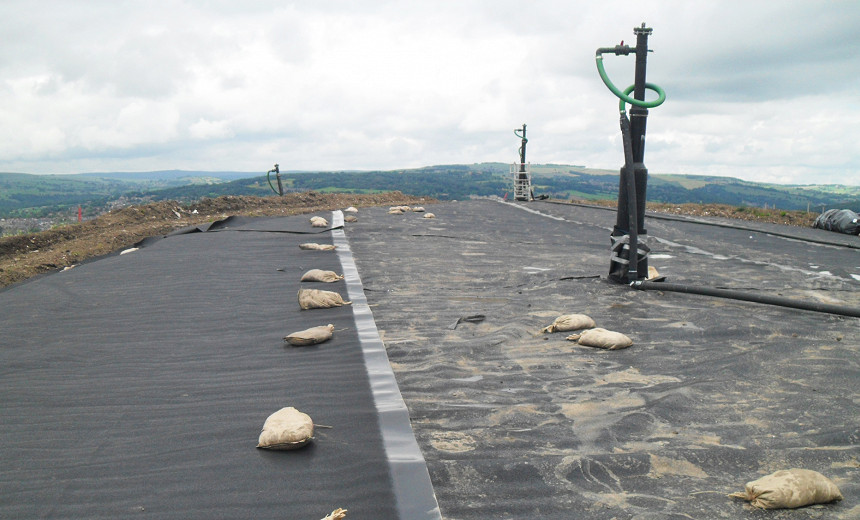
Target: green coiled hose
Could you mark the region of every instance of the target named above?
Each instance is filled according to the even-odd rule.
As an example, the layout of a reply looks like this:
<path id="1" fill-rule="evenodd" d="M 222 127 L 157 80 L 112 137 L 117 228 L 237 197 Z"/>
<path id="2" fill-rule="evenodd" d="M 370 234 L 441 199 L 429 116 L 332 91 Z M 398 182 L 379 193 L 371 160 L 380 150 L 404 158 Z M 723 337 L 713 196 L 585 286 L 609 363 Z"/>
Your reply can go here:
<path id="1" fill-rule="evenodd" d="M 655 84 L 646 82 L 644 87 L 657 93 L 658 98 L 652 101 L 646 101 L 638 100 L 628 95 L 635 89 L 635 85 L 628 86 L 623 92 L 614 85 L 609 78 L 605 70 L 603 63 L 603 56 L 600 54 L 596 54 L 596 62 L 599 74 L 602 80 L 609 90 L 619 98 L 619 111 L 623 113 L 626 112 L 626 103 L 644 108 L 653 108 L 662 104 L 666 98 L 665 90 Z"/>

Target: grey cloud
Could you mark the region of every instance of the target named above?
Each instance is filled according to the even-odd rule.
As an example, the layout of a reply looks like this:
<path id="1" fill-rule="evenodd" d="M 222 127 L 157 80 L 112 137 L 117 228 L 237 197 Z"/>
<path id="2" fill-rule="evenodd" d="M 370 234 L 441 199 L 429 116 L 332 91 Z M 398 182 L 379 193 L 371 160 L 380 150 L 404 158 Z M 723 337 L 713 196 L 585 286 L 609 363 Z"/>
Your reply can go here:
<path id="1" fill-rule="evenodd" d="M 646 160 L 654 172 L 673 168 L 722 174 L 784 169 L 804 176 L 860 160 L 853 144 L 859 139 L 854 84 L 860 73 L 859 5 L 852 1 L 770 3 L 730 0 L 703 3 L 675 0 L 583 2 L 558 1 L 466 0 L 460 2 L 319 0 L 312 2 L 183 0 L 151 7 L 139 2 L 32 2 L 10 0 L 0 3 L 0 90 L 12 101 L 0 107 L 0 116 L 17 126 L 0 130 L 0 141 L 7 142 L 0 170 L 26 163 L 34 172 L 49 171 L 59 162 L 115 169 L 205 168 L 255 170 L 258 163 L 289 160 L 296 169 L 394 168 L 426 164 L 514 160 L 517 146 L 510 130 L 526 121 L 530 129 L 530 161 L 574 163 L 616 169 L 622 160 L 615 99 L 597 77 L 593 50 L 621 42 L 634 44 L 633 28 L 644 21 L 653 28 L 647 78 L 667 89 L 668 102 L 651 111 Z M 633 81 L 633 57 L 610 57 L 605 60 L 612 79 L 621 89 Z"/>

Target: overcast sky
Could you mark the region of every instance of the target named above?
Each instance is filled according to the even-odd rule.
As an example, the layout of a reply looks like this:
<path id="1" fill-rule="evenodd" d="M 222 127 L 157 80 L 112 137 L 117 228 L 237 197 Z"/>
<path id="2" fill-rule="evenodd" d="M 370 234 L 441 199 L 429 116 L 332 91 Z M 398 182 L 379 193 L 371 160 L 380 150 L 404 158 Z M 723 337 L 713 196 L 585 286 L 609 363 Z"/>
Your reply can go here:
<path id="1" fill-rule="evenodd" d="M 46 173 L 175 169 L 264 172 L 277 162 L 284 169 L 395 169 L 439 164 L 518 161 L 515 128 L 528 124 L 528 161 L 616 169 L 623 163 L 616 99 L 602 83 L 595 68 L 595 49 L 620 43 L 635 45 L 633 28 L 645 22 L 652 30 L 647 80 L 666 89 L 667 102 L 649 111 L 645 159 L 649 172 L 721 175 L 762 182 L 860 184 L 860 2 L 855 0 L 701 1 L 458 0 L 454 1 L 313 0 L 59 1 L 1 0 L 0 13 L 0 172 Z M 634 56 L 605 57 L 608 74 L 621 89 L 633 83 Z"/>

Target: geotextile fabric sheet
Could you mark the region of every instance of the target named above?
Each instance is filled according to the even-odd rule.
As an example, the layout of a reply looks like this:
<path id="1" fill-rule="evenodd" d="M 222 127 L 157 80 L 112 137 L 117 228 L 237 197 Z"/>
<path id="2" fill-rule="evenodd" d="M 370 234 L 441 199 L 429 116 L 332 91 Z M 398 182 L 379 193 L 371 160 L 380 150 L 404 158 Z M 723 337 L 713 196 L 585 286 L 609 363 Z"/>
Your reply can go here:
<path id="1" fill-rule="evenodd" d="M 300 311 L 295 298 L 301 275 L 311 268 L 343 271 L 335 251 L 300 251 L 298 244 L 307 240 L 307 216 L 270 219 L 237 219 L 160 240 L 148 240 L 137 252 L 109 257 L 0 291 L 0 393 L 2 397 L 0 496 L 0 518 L 125 518 L 142 514 L 150 518 L 264 518 L 319 519 L 338 507 L 349 509 L 349 519 L 400 519 L 379 419 L 351 307 Z M 261 427 L 269 414 L 290 405 L 311 416 L 317 426 L 314 441 L 299 450 L 280 452 L 255 449 Z M 284 336 L 294 331 L 333 323 L 334 339 L 319 345 L 297 348 L 284 344 Z M 331 232 L 323 229 L 313 240 L 331 243 Z M 345 294 L 345 281 L 326 285 Z"/>
<path id="2" fill-rule="evenodd" d="M 860 416 L 856 413 L 860 395 L 860 319 L 740 301 L 658 291 L 640 291 L 608 281 L 610 236 L 616 215 L 603 209 L 536 202 L 516 203 L 474 200 L 428 205 L 438 218 L 428 222 L 415 215 L 388 215 L 383 208 L 365 209 L 359 222 L 348 228 L 350 245 L 403 396 L 444 517 L 461 520 L 544 518 L 656 520 L 766 518 L 823 518 L 843 520 L 860 518 Z M 762 231 L 705 225 L 697 222 L 645 218 L 652 265 L 671 282 L 729 288 L 860 307 L 860 254 L 842 244 L 842 235 L 804 228 L 772 227 Z M 787 468 L 813 469 L 833 480 L 845 496 L 842 501 L 798 511 L 765 514 L 728 495 L 763 475 Z M 610 351 L 581 346 L 565 339 L 571 332 L 541 333 L 557 316 L 575 313 L 590 315 L 598 326 L 625 334 L 634 341 L 628 349 Z"/>

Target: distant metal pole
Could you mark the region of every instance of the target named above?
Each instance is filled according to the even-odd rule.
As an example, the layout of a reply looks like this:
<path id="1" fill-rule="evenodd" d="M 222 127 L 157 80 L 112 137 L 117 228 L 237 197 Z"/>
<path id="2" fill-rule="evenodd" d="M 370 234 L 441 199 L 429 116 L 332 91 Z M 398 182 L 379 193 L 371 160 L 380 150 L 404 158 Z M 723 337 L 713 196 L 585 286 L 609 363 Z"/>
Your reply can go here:
<path id="1" fill-rule="evenodd" d="M 275 164 L 273 168 L 267 172 L 267 180 L 271 189 L 274 191 L 280 196 L 283 196 L 284 193 L 281 179 L 279 169 L 279 165 Z M 274 172 L 276 175 L 278 189 L 276 191 L 271 183 L 270 174 Z"/>
<path id="2" fill-rule="evenodd" d="M 528 140 L 526 137 L 526 129 L 527 125 L 524 123 L 522 126 L 521 134 L 519 134 L 520 130 L 515 128 L 514 134 L 521 138 L 521 146 L 519 150 L 520 158 L 520 172 L 525 172 L 526 154 L 526 147 Z"/>
<path id="3" fill-rule="evenodd" d="M 279 170 L 279 166 L 275 163 L 276 177 L 278 188 L 279 196 L 283 196 L 284 192 L 282 184 L 282 182 Z"/>
<path id="4" fill-rule="evenodd" d="M 534 198 L 532 193 L 530 179 L 530 174 L 526 166 L 526 148 L 528 140 L 526 136 L 527 125 L 523 124 L 521 129 L 514 129 L 514 134 L 521 139 L 521 145 L 519 149 L 519 166 L 516 170 L 512 169 L 512 173 L 515 173 L 514 184 L 514 195 L 515 200 L 527 201 Z"/>

